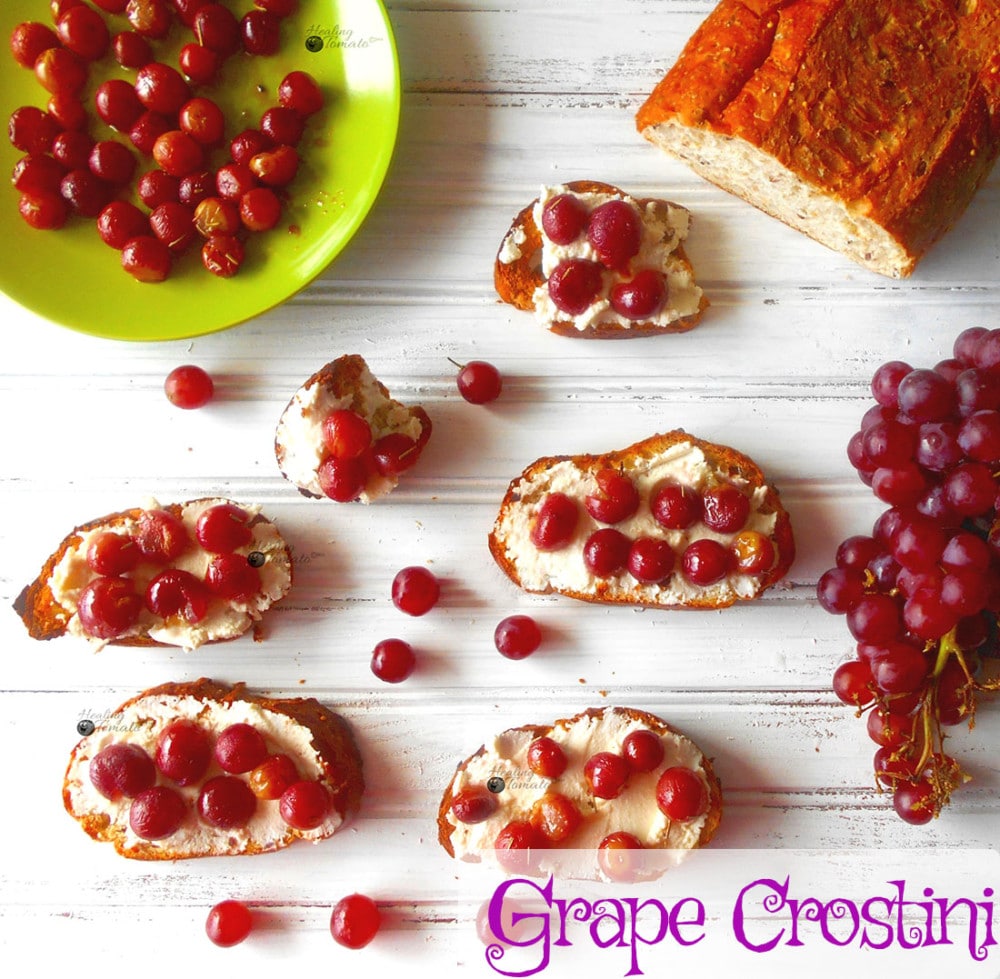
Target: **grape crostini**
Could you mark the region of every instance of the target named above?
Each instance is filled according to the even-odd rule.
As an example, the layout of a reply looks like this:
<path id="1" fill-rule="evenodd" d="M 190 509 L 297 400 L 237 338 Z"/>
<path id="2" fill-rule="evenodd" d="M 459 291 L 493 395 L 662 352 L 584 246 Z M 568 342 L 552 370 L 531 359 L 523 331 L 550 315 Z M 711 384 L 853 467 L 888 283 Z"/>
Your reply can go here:
<path id="1" fill-rule="evenodd" d="M 520 587 L 532 593 L 555 593 L 590 602 L 669 608 L 718 608 L 753 599 L 784 577 L 795 556 L 790 518 L 760 469 L 748 457 L 731 449 L 676 431 L 653 436 L 619 451 L 596 455 L 545 457 L 533 463 L 509 485 L 489 538 L 490 551 L 500 568 Z"/>
<path id="2" fill-rule="evenodd" d="M 489 861 L 512 873 L 554 872 L 563 877 L 620 879 L 625 869 L 656 871 L 661 853 L 633 853 L 631 860 L 626 851 L 689 850 L 709 843 L 723 814 L 721 787 L 709 760 L 691 740 L 649 712 L 623 707 L 594 708 L 550 725 L 532 725 L 506 730 L 460 764 L 443 797 L 438 813 L 439 841 L 451 857 L 472 862 Z"/>
<path id="3" fill-rule="evenodd" d="M 189 683 L 170 683 L 143 692 L 118 707 L 73 749 L 62 789 L 66 809 L 93 839 L 112 843 L 119 854 L 133 859 L 158 860 L 259 853 L 283 848 L 298 840 L 317 842 L 334 835 L 357 810 L 364 787 L 360 755 L 345 720 L 312 698 L 273 699 L 248 693 L 242 683 L 230 687 L 205 678 Z"/>
<path id="4" fill-rule="evenodd" d="M 501 299 L 517 308 L 535 313 L 537 321 L 558 335 L 592 338 L 620 338 L 685 331 L 697 325 L 708 303 L 694 279 L 693 269 L 682 247 L 691 222 L 689 212 L 678 204 L 658 199 L 635 199 L 613 185 L 594 181 L 578 181 L 543 189 L 539 197 L 516 216 L 501 244 L 494 266 L 494 285 Z"/>
<path id="5" fill-rule="evenodd" d="M 923 824 L 938 816 L 967 775 L 945 748 L 946 728 L 972 723 L 981 695 L 1000 688 L 997 668 L 997 615 L 1000 610 L 1000 525 L 997 518 L 998 485 L 996 473 L 1000 457 L 1000 331 L 972 327 L 956 337 L 952 356 L 929 370 L 893 360 L 878 367 L 870 385 L 875 401 L 847 446 L 848 457 L 860 477 L 887 506 L 868 535 L 851 536 L 838 546 L 834 566 L 820 577 L 817 588 L 819 603 L 829 613 L 843 615 L 856 645 L 856 657 L 837 666 L 832 685 L 840 700 L 867 714 L 867 732 L 877 747 L 874 760 L 876 784 L 892 792 L 894 810 L 908 823 Z"/>
<path id="6" fill-rule="evenodd" d="M 92 645 L 171 646 L 194 649 L 206 643 L 235 639 L 257 625 L 268 608 L 285 596 L 292 585 L 292 555 L 276 526 L 254 506 L 244 506 L 222 498 L 205 498 L 177 504 L 147 506 L 104 516 L 76 528 L 46 561 L 35 580 L 23 590 L 14 605 L 33 638 L 46 640 L 69 634 L 87 639 Z"/>
<path id="7" fill-rule="evenodd" d="M 416 465 L 432 432 L 431 420 L 421 406 L 406 406 L 391 397 L 387 388 L 376 379 L 360 355 L 344 355 L 315 372 L 292 397 L 279 419 L 275 437 L 275 453 L 281 473 L 305 495 L 337 501 L 370 503 L 394 490 L 401 475 Z"/>

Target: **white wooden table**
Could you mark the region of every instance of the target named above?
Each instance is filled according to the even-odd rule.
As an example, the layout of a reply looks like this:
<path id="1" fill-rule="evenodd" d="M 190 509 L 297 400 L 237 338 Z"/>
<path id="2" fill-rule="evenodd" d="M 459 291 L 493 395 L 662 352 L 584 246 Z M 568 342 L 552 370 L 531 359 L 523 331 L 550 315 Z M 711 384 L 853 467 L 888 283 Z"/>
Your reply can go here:
<path id="1" fill-rule="evenodd" d="M 903 824 L 874 790 L 865 726 L 830 693 L 831 671 L 853 648 L 844 623 L 818 608 L 814 586 L 843 536 L 868 532 L 881 507 L 850 469 L 844 448 L 869 403 L 867 383 L 876 365 L 894 358 L 927 367 L 950 355 L 952 338 L 966 326 L 1000 326 L 1000 179 L 995 173 L 960 223 L 905 283 L 877 278 L 708 185 L 645 143 L 634 130 L 633 112 L 713 5 L 709 0 L 512 0 L 500 5 L 479 0 L 388 0 L 404 78 L 399 144 L 382 194 L 356 239 L 316 281 L 279 308 L 226 332 L 188 341 L 135 344 L 100 340 L 61 329 L 4 300 L 0 408 L 3 417 L 0 735 L 5 803 L 0 809 L 0 950 L 82 974 L 137 969 L 146 975 L 173 975 L 188 962 L 245 976 L 269 975 L 275 967 L 390 969 L 406 975 L 492 974 L 470 923 L 493 886 L 448 859 L 436 842 L 435 808 L 456 763 L 499 729 L 615 702 L 655 711 L 694 737 L 712 757 L 724 786 L 727 810 L 713 849 L 914 847 L 913 861 L 938 848 L 993 848 L 1000 823 L 1000 708 L 993 702 L 952 743 L 973 777 L 941 819 L 919 829 Z M 140 689 L 201 676 L 243 682 L 278 695 L 311 695 L 337 707 L 352 723 L 364 755 L 368 785 L 362 812 L 349 831 L 326 843 L 265 856 L 144 865 L 90 842 L 62 809 L 59 787 L 79 719 L 109 710 Z M 492 563 L 484 542 L 507 482 L 538 455 L 608 450 L 677 426 L 755 457 L 780 489 L 793 518 L 800 553 L 785 584 L 754 605 L 713 613 L 638 612 L 519 594 Z M 215 494 L 261 503 L 290 540 L 298 561 L 294 592 L 266 619 L 266 642 L 245 640 L 192 653 L 108 648 L 96 656 L 74 640 L 31 641 L 9 605 L 65 531 L 85 519 L 138 504 L 149 495 L 168 501 Z M 701 326 L 687 334 L 618 343 L 581 342 L 552 336 L 495 298 L 492 259 L 510 219 L 544 184 L 579 178 L 608 180 L 639 196 L 664 196 L 687 205 L 695 216 L 688 249 L 712 305 Z M 272 451 L 273 426 L 290 394 L 313 370 L 342 353 L 360 353 L 397 397 L 425 404 L 436 430 L 420 464 L 390 498 L 368 508 L 306 500 L 278 475 Z M 387 927 L 364 953 L 341 950 L 327 932 L 331 904 L 350 891 L 368 892 L 386 909 Z M 430 615 L 412 620 L 391 607 L 388 588 L 396 569 L 426 563 L 444 580 L 442 601 Z M 232 896 L 262 909 L 262 927 L 237 949 L 216 950 L 202 933 L 208 907 Z M 201 364 L 217 379 L 217 399 L 206 409 L 180 413 L 162 395 L 165 374 L 186 361 Z M 450 361 L 489 359 L 505 374 L 504 395 L 493 407 L 470 406 L 457 395 Z M 491 643 L 494 624 L 515 611 L 534 615 L 546 631 L 543 649 L 521 663 L 501 659 Z M 397 634 L 418 648 L 419 672 L 398 687 L 375 681 L 367 662 L 374 642 Z M 625 963 L 609 957 L 595 974 L 624 975 Z M 746 974 L 771 975 L 766 962 L 750 957 Z"/>

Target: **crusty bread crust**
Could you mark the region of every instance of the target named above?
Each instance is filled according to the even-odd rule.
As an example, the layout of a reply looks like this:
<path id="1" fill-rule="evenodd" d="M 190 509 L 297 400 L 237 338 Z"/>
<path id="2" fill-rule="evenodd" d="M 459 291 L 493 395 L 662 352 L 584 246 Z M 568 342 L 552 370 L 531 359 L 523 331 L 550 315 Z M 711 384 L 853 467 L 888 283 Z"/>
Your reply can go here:
<path id="1" fill-rule="evenodd" d="M 323 497 L 297 481 L 288 471 L 289 448 L 283 437 L 285 422 L 295 410 L 298 398 L 304 396 L 317 386 L 328 392 L 331 397 L 338 399 L 350 399 L 350 409 L 360 413 L 373 427 L 376 420 L 370 417 L 360 396 L 364 379 L 370 378 L 381 397 L 387 400 L 393 409 L 405 413 L 405 417 L 418 419 L 420 426 L 420 436 L 418 440 L 418 452 L 422 449 L 432 434 L 432 423 L 425 409 L 419 405 L 408 406 L 393 398 L 385 385 L 372 375 L 365 360 L 359 355 L 347 354 L 327 363 L 308 378 L 285 407 L 277 428 L 274 445 L 277 462 L 283 476 L 294 484 L 303 496 L 314 498 Z M 398 481 L 394 476 L 390 481 L 394 484 Z"/>
<path id="2" fill-rule="evenodd" d="M 685 161 L 699 174 L 876 272 L 893 277 L 909 276 L 920 257 L 958 218 L 989 173 L 1000 150 L 1000 4 L 995 0 L 959 4 L 946 0 L 721 0 L 636 114 L 637 128 L 647 139 Z"/>
<path id="3" fill-rule="evenodd" d="M 688 738 L 661 718 L 651 713 L 633 708 L 614 706 L 598 708 L 590 708 L 572 717 L 558 720 L 550 725 L 524 725 L 511 730 L 525 733 L 532 739 L 549 736 L 558 728 L 566 729 L 583 718 L 603 719 L 606 715 L 614 713 L 639 723 L 660 736 L 670 734 L 690 742 Z M 723 809 L 722 788 L 711 762 L 702 752 L 699 770 L 706 782 L 709 792 L 708 808 L 695 847 L 701 847 L 709 843 L 720 825 Z M 456 828 L 448 818 L 454 797 L 454 775 L 443 795 L 438 812 L 437 822 L 439 843 L 451 857 L 455 856 L 452 838 Z M 487 748 L 484 744 L 478 751 L 461 762 L 456 769 L 456 775 L 465 770 L 476 759 L 486 754 Z"/>
<path id="4" fill-rule="evenodd" d="M 630 590 L 627 585 L 613 584 L 612 578 L 598 581 L 593 593 L 554 587 L 550 584 L 540 589 L 528 589 L 522 578 L 517 555 L 511 553 L 509 542 L 502 528 L 506 517 L 516 508 L 531 503 L 522 500 L 520 486 L 541 476 L 542 482 L 550 469 L 558 463 L 570 462 L 584 474 L 592 474 L 602 469 L 620 469 L 627 475 L 641 469 L 680 443 L 689 443 L 701 451 L 720 481 L 737 483 L 749 492 L 763 490 L 759 513 L 775 516 L 775 524 L 770 536 L 776 555 L 773 567 L 757 576 L 760 585 L 753 598 L 772 586 L 785 576 L 794 559 L 795 547 L 790 518 L 781 502 L 778 491 L 767 482 L 763 472 L 752 459 L 732 448 L 697 438 L 680 429 L 656 435 L 622 449 L 598 455 L 558 456 L 543 457 L 530 465 L 510 485 L 501 503 L 497 519 L 489 536 L 489 549 L 497 564 L 516 585 L 541 594 L 556 593 L 579 600 L 603 604 L 624 604 L 666 609 L 679 608 L 717 609 L 735 603 L 736 597 L 723 601 L 709 595 L 690 598 L 679 604 L 648 600 L 637 588 Z"/>
<path id="5" fill-rule="evenodd" d="M 501 260 L 504 244 L 500 247 L 494 265 L 494 282 L 497 293 L 503 301 L 525 311 L 534 311 L 534 291 L 546 281 L 541 267 L 542 233 L 534 221 L 533 210 L 537 202 L 536 198 L 516 215 L 502 242 L 523 236 L 519 244 L 520 257 L 510 262 Z M 628 326 L 612 322 L 599 322 L 582 330 L 570 321 L 557 321 L 549 327 L 551 332 L 564 336 L 594 339 L 621 339 L 665 333 L 683 332 L 695 327 L 709 303 L 703 294 L 696 314 L 680 318 L 666 325 L 637 320 Z M 589 180 L 567 182 L 567 189 L 577 194 L 596 193 L 620 195 L 625 192 L 610 184 Z M 670 255 L 688 270 L 692 271 L 690 262 L 681 244 Z M 655 199 L 637 199 L 638 206 L 643 207 Z"/>
<path id="6" fill-rule="evenodd" d="M 105 814 L 74 811 L 70 788 L 70 774 L 80 753 L 85 751 L 89 740 L 105 728 L 114 729 L 116 719 L 129 707 L 147 697 L 174 698 L 193 698 L 222 705 L 243 701 L 285 716 L 308 730 L 322 769 L 321 780 L 332 793 L 335 807 L 345 821 L 358 811 L 364 789 L 361 757 L 346 720 L 313 698 L 276 699 L 248 693 L 243 682 L 228 686 L 207 678 L 181 683 L 167 683 L 143 692 L 121 704 L 95 732 L 84 739 L 73 749 L 64 779 L 63 800 L 67 812 L 76 819 L 87 834 L 97 841 L 112 843 L 118 853 L 128 858 L 146 860 L 172 860 L 206 856 L 255 854 L 280 849 L 302 838 L 302 832 L 287 826 L 282 836 L 271 840 L 250 840 L 245 848 L 239 848 L 226 831 L 219 831 L 211 849 L 195 853 L 173 851 L 165 845 L 139 841 L 128 844 L 124 827 L 111 822 Z"/>
<path id="7" fill-rule="evenodd" d="M 37 577 L 21 591 L 13 605 L 33 639 L 48 640 L 65 635 L 72 611 L 61 605 L 53 594 L 50 583 L 54 570 L 68 552 L 82 543 L 84 535 L 99 528 L 115 529 L 139 518 L 143 508 L 134 508 L 99 517 L 79 526 L 66 536 L 57 548 L 44 563 Z M 166 646 L 147 635 L 131 635 L 110 640 L 108 644 L 138 647 Z M 180 519 L 185 503 L 175 503 L 156 506 Z M 247 525 L 251 527 L 270 522 L 259 512 Z M 282 548 L 290 573 L 293 567 L 291 553 L 286 543 Z M 189 502 L 195 504 L 216 498 L 203 498 Z M 219 639 L 212 642 L 230 641 L 228 639 Z"/>

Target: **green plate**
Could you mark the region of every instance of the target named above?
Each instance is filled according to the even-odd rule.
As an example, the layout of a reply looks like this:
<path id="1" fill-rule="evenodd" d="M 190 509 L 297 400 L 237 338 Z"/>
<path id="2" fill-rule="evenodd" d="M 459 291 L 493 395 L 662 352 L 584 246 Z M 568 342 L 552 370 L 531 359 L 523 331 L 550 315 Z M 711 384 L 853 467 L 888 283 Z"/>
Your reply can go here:
<path id="1" fill-rule="evenodd" d="M 166 282 L 141 285 L 121 269 L 119 255 L 100 240 L 93 220 L 73 217 L 59 231 L 38 231 L 27 226 L 19 215 L 17 194 L 11 187 L 0 196 L 0 220 L 4 257 L 0 265 L 0 288 L 16 302 L 61 325 L 96 336 L 141 341 L 179 339 L 226 329 L 281 303 L 316 277 L 353 237 L 375 200 L 390 162 L 397 135 L 400 100 L 399 66 L 391 26 L 380 0 L 301 0 L 299 12 L 282 23 L 282 47 L 275 56 L 229 58 L 217 83 L 199 92 L 217 100 L 227 115 L 227 136 L 257 124 L 262 112 L 277 101 L 277 84 L 292 69 L 306 70 L 318 80 L 327 97 L 325 109 L 310 119 L 299 150 L 303 160 L 278 227 L 248 238 L 245 264 L 232 279 L 220 279 L 203 269 L 197 247 L 177 260 Z M 0 72 L 0 102 L 5 116 L 24 103 L 45 107 L 48 96 L 29 69 L 19 67 L 5 48 L 6 65 Z M 33 20 L 50 24 L 48 0 L 4 0 L 0 6 L 0 35 L 6 40 L 19 22 Z M 155 57 L 176 66 L 176 50 L 193 35 L 178 23 L 167 41 L 155 44 Z M 135 76 L 117 65 L 111 54 L 91 68 L 91 90 L 106 78 Z M 8 174 L 21 154 L 4 139 L 2 162 Z M 115 134 L 94 115 L 90 133 L 107 139 Z M 129 28 L 123 17 L 106 15 L 112 33 Z M 151 159 L 142 159 L 136 175 L 155 166 Z"/>

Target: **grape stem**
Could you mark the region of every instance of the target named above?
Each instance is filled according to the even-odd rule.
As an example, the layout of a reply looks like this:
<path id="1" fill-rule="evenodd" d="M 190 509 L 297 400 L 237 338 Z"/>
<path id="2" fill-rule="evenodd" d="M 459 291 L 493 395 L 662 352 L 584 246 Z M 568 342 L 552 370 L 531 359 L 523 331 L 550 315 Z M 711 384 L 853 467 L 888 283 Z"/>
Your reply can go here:
<path id="1" fill-rule="evenodd" d="M 941 675 L 950 656 L 955 655 L 967 678 L 971 679 L 962 651 L 956 642 L 956 627 L 941 638 L 936 661 L 932 673 L 935 678 Z"/>

